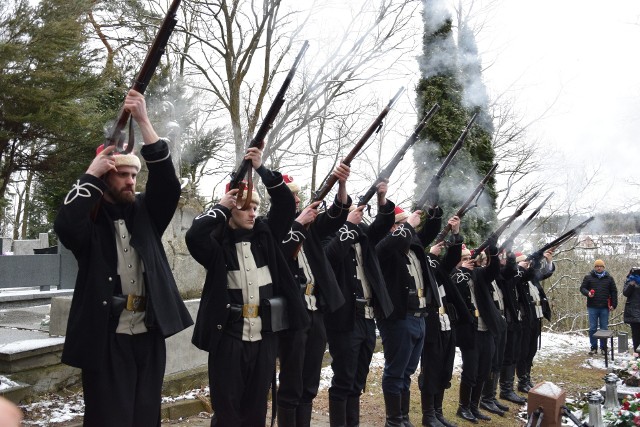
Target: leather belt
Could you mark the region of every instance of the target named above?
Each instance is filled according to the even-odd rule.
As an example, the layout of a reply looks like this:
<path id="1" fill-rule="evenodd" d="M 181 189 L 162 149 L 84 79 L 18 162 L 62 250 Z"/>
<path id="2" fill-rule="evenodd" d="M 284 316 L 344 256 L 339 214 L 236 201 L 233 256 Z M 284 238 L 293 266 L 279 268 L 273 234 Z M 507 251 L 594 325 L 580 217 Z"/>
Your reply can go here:
<path id="1" fill-rule="evenodd" d="M 137 312 L 144 312 L 146 309 L 146 300 L 145 296 L 141 296 L 130 294 L 127 297 L 127 301 L 125 309 L 128 311 Z"/>
<path id="2" fill-rule="evenodd" d="M 313 294 L 313 292 L 315 287 L 313 283 L 308 283 L 305 288 L 304 294 L 308 296 L 314 295 Z"/>
<path id="3" fill-rule="evenodd" d="M 411 311 L 407 312 L 407 315 L 413 317 L 417 317 L 421 318 L 423 317 L 427 317 L 428 313 L 424 311 L 418 311 L 414 312 Z"/>
<path id="4" fill-rule="evenodd" d="M 242 316 L 245 318 L 254 318 L 258 317 L 259 309 L 259 305 L 253 304 L 243 304 L 242 307 Z"/>

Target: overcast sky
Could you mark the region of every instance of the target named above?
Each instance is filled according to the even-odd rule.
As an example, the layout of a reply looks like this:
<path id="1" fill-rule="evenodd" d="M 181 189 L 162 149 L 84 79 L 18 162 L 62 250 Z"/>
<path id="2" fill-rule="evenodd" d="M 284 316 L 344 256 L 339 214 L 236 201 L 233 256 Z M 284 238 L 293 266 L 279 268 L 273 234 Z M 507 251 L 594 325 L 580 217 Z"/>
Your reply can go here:
<path id="1" fill-rule="evenodd" d="M 625 209 L 630 200 L 640 201 L 640 188 L 629 185 L 628 180 L 640 181 L 636 173 L 639 156 L 640 112 L 640 1 L 633 0 L 604 2 L 569 0 L 520 0 L 501 2 L 486 19 L 478 40 L 480 50 L 486 70 L 483 75 L 486 83 L 493 94 L 508 92 L 515 97 L 517 109 L 529 119 L 545 116 L 531 127 L 529 138 L 540 141 L 554 158 L 554 167 L 549 169 L 548 180 L 560 189 L 568 182 L 578 191 L 587 177 L 599 170 L 597 181 L 578 200 L 579 207 L 584 208 L 594 205 L 600 211 Z"/>

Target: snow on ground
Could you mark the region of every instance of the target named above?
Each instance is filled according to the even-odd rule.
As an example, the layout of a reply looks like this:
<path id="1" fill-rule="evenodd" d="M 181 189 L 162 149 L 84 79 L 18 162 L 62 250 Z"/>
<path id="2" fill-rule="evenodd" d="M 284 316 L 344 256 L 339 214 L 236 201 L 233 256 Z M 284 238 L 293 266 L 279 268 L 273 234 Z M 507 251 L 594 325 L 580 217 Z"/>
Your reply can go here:
<path id="1" fill-rule="evenodd" d="M 84 403 L 81 393 L 68 397 L 50 396 L 40 401 L 21 407 L 27 414 L 28 420 L 23 423 L 26 425 L 48 426 L 52 423 L 68 421 L 78 416 L 82 416 L 84 412 Z M 539 361 L 556 359 L 563 356 L 581 352 L 587 353 L 589 348 L 588 338 L 580 335 L 559 334 L 543 332 L 542 337 L 542 346 L 535 358 Z M 208 387 L 200 389 L 191 390 L 179 396 L 169 397 L 163 397 L 163 404 L 182 400 L 195 399 L 199 396 L 207 396 L 209 392 Z M 320 389 L 325 389 L 330 386 L 333 373 L 329 365 L 321 370 Z M 382 351 L 373 354 L 371 365 L 371 370 L 382 370 L 384 366 L 384 357 Z M 587 361 L 588 367 L 604 369 L 604 360 L 601 355 Z M 460 372 L 462 364 L 459 351 L 457 351 L 455 360 L 454 371 Z M 379 384 L 371 384 L 368 388 L 370 393 L 379 388 Z M 622 357 L 616 355 L 616 363 L 619 361 L 624 363 Z M 0 378 L 1 382 L 4 383 L 4 379 Z"/>

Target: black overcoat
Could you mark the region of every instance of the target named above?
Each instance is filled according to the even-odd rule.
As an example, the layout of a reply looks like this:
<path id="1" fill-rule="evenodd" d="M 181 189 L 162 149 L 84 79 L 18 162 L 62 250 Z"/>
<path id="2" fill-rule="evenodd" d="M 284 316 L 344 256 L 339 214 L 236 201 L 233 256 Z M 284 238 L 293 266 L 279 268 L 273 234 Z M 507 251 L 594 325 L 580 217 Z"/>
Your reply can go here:
<path id="1" fill-rule="evenodd" d="M 224 251 L 235 251 L 234 242 L 230 239 L 227 222 L 231 216 L 231 210 L 221 205 L 217 205 L 195 218 L 185 237 L 188 249 L 195 260 L 207 269 L 207 273 L 192 339 L 193 344 L 200 349 L 215 354 L 217 346 L 226 326 L 231 307 L 227 286 L 227 271 Z M 267 218 L 260 217 L 256 219 L 253 230 L 252 243 L 266 249 L 267 261 L 273 282 L 273 296 L 283 296 L 287 300 L 290 329 L 302 329 L 308 326 L 309 318 L 300 296 L 299 286 L 292 275 L 279 245 L 290 229 L 295 213 L 295 201 L 291 192 L 282 179 L 280 173 L 258 169 L 271 198 L 271 207 Z"/>
<path id="2" fill-rule="evenodd" d="M 101 179 L 85 173 L 66 196 L 54 222 L 54 229 L 63 245 L 72 251 L 78 263 L 78 272 L 70 311 L 62 357 L 62 362 L 82 369 L 89 369 L 97 367 L 106 351 L 111 304 L 114 293 L 122 293 L 117 270 L 117 251 L 115 239 L 115 228 L 107 213 L 102 196 L 107 187 Z M 140 150 L 149 170 L 145 192 L 136 195 L 135 202 L 126 208 L 125 219 L 127 227 L 131 234 L 130 242 L 144 263 L 147 306 L 145 322 L 148 329 L 157 329 L 163 336 L 168 337 L 190 326 L 193 322 L 179 293 L 161 242 L 162 235 L 172 219 L 180 197 L 180 185 L 175 173 L 168 146 L 164 139 L 152 144 L 146 145 Z"/>

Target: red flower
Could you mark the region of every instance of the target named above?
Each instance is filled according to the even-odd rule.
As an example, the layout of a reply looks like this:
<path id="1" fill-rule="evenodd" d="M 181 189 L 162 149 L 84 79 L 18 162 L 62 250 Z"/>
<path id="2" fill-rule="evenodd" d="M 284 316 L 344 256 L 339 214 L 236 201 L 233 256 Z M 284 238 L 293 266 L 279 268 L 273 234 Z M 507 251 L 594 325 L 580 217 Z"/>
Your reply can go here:
<path id="1" fill-rule="evenodd" d="M 630 406 L 630 403 L 626 400 L 624 400 L 622 405 L 624 410 L 628 410 Z"/>

